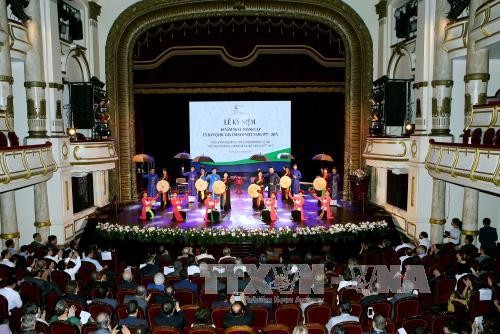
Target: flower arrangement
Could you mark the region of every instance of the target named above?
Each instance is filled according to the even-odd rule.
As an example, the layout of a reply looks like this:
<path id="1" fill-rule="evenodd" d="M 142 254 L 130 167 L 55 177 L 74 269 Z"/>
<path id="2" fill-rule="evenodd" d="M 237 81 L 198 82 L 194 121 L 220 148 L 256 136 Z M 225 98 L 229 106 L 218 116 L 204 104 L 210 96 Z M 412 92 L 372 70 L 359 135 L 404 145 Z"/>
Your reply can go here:
<path id="1" fill-rule="evenodd" d="M 291 228 L 285 227 L 266 229 L 252 229 L 194 228 L 188 229 L 151 227 L 143 228 L 136 226 L 121 225 L 108 223 L 98 223 L 96 229 L 99 237 L 110 240 L 167 243 L 177 243 L 206 245 L 221 244 L 232 242 L 250 242 L 258 244 L 298 243 L 302 241 L 311 241 L 334 242 L 340 239 L 371 238 L 382 235 L 387 229 L 388 224 L 384 221 L 369 222 L 338 224 L 326 226 L 304 227 Z"/>

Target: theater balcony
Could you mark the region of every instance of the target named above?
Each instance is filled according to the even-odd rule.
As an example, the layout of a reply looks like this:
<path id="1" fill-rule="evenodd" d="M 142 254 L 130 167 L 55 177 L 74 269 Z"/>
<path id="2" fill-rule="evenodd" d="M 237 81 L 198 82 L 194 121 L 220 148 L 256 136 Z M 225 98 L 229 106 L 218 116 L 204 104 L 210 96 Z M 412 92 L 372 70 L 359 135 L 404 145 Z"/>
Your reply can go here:
<path id="1" fill-rule="evenodd" d="M 489 48 L 500 42 L 500 0 L 489 0 L 478 8 L 475 14 L 474 25 L 470 27 L 471 33 L 470 37 L 476 40 L 476 49 Z"/>
<path id="2" fill-rule="evenodd" d="M 10 47 L 11 57 L 23 60 L 26 58 L 26 53 L 31 47 L 31 43 L 28 36 L 28 32 L 26 27 L 20 22 L 9 20 L 9 32 L 8 30 L 9 37 L 8 42 L 10 43 Z"/>
<path id="3" fill-rule="evenodd" d="M 84 141 L 71 141 L 70 143 L 69 160 L 71 165 L 77 169 L 82 171 L 107 170 L 115 168 L 115 163 L 118 159 L 115 148 L 114 140 L 92 140 L 90 141 L 86 140 Z"/>
<path id="4" fill-rule="evenodd" d="M 368 165 L 377 167 L 379 161 L 385 166 L 391 162 L 395 163 L 408 162 L 410 158 L 410 151 L 411 142 L 409 137 L 369 137 L 366 141 L 366 145 L 363 153 L 363 157 Z"/>
<path id="5" fill-rule="evenodd" d="M 445 28 L 445 35 L 443 43 L 443 47 L 448 53 L 450 59 L 461 57 L 465 56 L 467 52 L 467 40 L 469 21 L 468 17 L 464 17 L 458 20 L 450 22 Z"/>
<path id="6" fill-rule="evenodd" d="M 5 192 L 25 187 L 46 181 L 52 177 L 53 172 L 57 170 L 57 166 L 52 153 L 52 143 L 47 143 L 39 145 L 20 146 L 0 148 L 0 192 Z"/>

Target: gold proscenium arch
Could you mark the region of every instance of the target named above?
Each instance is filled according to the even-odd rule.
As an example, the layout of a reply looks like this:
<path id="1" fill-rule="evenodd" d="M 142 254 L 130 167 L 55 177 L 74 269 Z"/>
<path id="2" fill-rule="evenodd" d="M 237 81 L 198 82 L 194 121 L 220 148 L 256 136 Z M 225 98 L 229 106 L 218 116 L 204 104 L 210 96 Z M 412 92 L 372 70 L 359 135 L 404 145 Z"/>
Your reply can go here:
<path id="1" fill-rule="evenodd" d="M 368 120 L 369 110 L 368 101 L 371 90 L 373 57 L 372 42 L 369 31 L 364 22 L 352 8 L 340 0 L 247 0 L 243 1 L 201 0 L 143 0 L 126 9 L 115 21 L 107 38 L 106 51 L 106 75 L 107 87 L 110 100 L 111 123 L 119 157 L 117 172 L 113 173 L 110 180 L 111 191 L 122 201 L 137 199 L 135 167 L 131 159 L 135 152 L 135 115 L 133 107 L 133 51 L 135 42 L 140 35 L 150 28 L 177 21 L 215 17 L 238 16 L 270 16 L 304 20 L 320 23 L 331 27 L 341 36 L 346 50 L 345 137 L 344 162 L 347 168 L 344 169 L 344 197 L 348 197 L 350 193 L 348 178 L 349 173 L 362 165 L 362 145 L 368 133 Z M 333 105 L 332 112 L 338 112 Z"/>

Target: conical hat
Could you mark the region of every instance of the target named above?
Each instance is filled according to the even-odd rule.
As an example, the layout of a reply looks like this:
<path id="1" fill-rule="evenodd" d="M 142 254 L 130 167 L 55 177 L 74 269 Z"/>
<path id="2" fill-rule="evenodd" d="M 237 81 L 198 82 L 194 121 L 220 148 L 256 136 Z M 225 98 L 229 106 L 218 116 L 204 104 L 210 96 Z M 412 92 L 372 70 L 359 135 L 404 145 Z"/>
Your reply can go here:
<path id="1" fill-rule="evenodd" d="M 320 191 L 326 189 L 326 181 L 325 179 L 321 177 L 317 177 L 313 182 L 313 186 L 315 190 Z"/>
<path id="2" fill-rule="evenodd" d="M 285 175 L 280 178 L 280 184 L 281 188 L 288 188 L 290 187 L 292 182 L 291 178 Z"/>
<path id="3" fill-rule="evenodd" d="M 224 193 L 226 189 L 225 183 L 223 181 L 217 180 L 219 181 L 215 181 L 213 185 L 213 192 L 218 195 L 219 195 Z"/>
<path id="4" fill-rule="evenodd" d="M 202 179 L 198 179 L 195 183 L 195 188 L 199 191 L 205 191 L 208 187 L 208 182 Z"/>
<path id="5" fill-rule="evenodd" d="M 165 180 L 160 180 L 156 185 L 156 190 L 157 188 L 158 192 L 167 193 L 170 188 L 169 182 Z"/>
<path id="6" fill-rule="evenodd" d="M 260 187 L 256 184 L 250 184 L 248 188 L 248 195 L 249 193 L 250 197 L 255 198 L 259 197 L 260 193 L 259 195 Z"/>

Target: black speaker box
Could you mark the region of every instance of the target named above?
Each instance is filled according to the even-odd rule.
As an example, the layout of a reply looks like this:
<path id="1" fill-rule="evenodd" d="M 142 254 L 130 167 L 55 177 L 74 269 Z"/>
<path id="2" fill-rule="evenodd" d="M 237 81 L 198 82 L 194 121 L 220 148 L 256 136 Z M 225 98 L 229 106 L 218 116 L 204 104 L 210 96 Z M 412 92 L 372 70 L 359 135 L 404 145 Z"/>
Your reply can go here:
<path id="1" fill-rule="evenodd" d="M 76 129 L 93 129 L 93 89 L 91 84 L 81 83 L 72 83 L 71 86 L 71 92 L 70 90 L 71 97 L 70 101 L 71 105 L 71 109 L 73 118 L 73 123 Z"/>
<path id="2" fill-rule="evenodd" d="M 408 83 L 405 81 L 388 81 L 385 85 L 385 99 L 384 103 L 385 123 L 386 126 L 403 126 L 405 121 L 407 105 L 407 98 L 408 90 L 407 92 Z"/>

